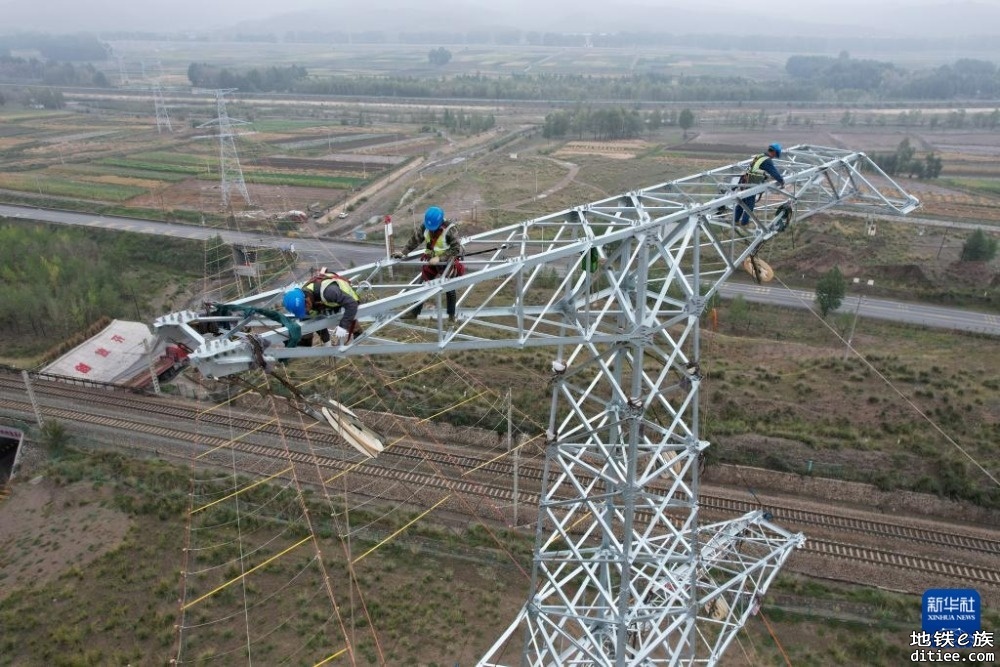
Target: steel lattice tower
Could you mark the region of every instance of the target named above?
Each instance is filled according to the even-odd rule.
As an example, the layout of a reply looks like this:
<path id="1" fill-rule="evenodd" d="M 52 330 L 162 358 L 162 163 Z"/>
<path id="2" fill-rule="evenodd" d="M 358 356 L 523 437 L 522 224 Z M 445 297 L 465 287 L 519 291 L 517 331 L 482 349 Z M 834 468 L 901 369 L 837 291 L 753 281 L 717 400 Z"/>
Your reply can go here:
<path id="1" fill-rule="evenodd" d="M 114 47 L 110 42 L 100 42 L 106 52 L 108 57 L 113 63 L 118 72 L 119 78 L 119 83 L 120 87 L 125 87 L 129 84 L 129 80 L 124 62 L 124 58 Z"/>
<path id="2" fill-rule="evenodd" d="M 802 145 L 786 151 L 778 164 L 785 177 L 786 191 L 767 184 L 736 192 L 731 183 L 747 166 L 745 161 L 466 238 L 466 276 L 426 282 L 393 279 L 418 265 L 386 261 L 343 271 L 366 297 L 358 316 L 366 322 L 364 336 L 340 348 L 283 347 L 290 335 L 336 326 L 336 317 L 308 320 L 247 339 L 201 335 L 193 325 L 211 313 L 180 312 L 161 317 L 155 324 L 162 334 L 194 348 L 191 360 L 208 377 L 218 377 L 297 358 L 551 346 L 554 354 L 546 465 L 537 526 L 530 598 L 479 664 L 642 666 L 715 664 L 756 607 L 784 562 L 805 537 L 784 531 L 759 510 L 733 520 L 703 525 L 698 504 L 701 456 L 708 444 L 699 435 L 701 315 L 722 284 L 767 241 L 785 229 L 835 205 L 851 205 L 906 214 L 918 204 L 862 153 Z M 763 195 L 746 230 L 734 229 L 732 206 L 742 197 Z M 444 292 L 457 289 L 461 320 L 450 326 L 442 316 Z M 402 322 L 400 314 L 422 301 L 438 305 L 430 319 Z M 272 306 L 281 299 L 282 289 L 240 301 L 241 306 Z M 232 323 L 247 324 L 241 312 Z"/>
<path id="3" fill-rule="evenodd" d="M 252 203 L 244 178 L 235 143 L 235 134 L 232 126 L 248 124 L 244 121 L 232 119 L 227 114 L 225 95 L 237 89 L 220 89 L 213 91 L 216 98 L 217 118 L 199 127 L 216 127 L 219 141 L 219 159 L 221 204 L 224 211 L 230 207 L 232 191 L 237 191 L 248 205 Z"/>
<path id="4" fill-rule="evenodd" d="M 158 133 L 162 133 L 164 129 L 168 132 L 172 134 L 172 129 L 167 106 L 164 99 L 161 81 L 163 74 L 162 64 L 157 60 L 156 65 L 157 76 L 152 79 L 151 86 L 153 94 L 157 128 Z M 145 66 L 143 70 L 145 74 Z"/>
<path id="5" fill-rule="evenodd" d="M 172 132 L 172 127 L 170 121 L 166 104 L 164 100 L 162 88 L 158 79 L 153 81 L 152 87 L 153 91 L 157 130 L 158 132 L 162 133 L 164 129 L 168 132 Z"/>

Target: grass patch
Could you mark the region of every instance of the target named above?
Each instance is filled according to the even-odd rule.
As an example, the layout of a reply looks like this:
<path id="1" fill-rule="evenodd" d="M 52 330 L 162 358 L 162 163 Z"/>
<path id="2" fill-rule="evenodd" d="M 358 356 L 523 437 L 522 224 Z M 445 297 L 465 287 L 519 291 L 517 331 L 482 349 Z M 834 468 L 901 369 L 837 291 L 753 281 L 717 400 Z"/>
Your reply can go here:
<path id="1" fill-rule="evenodd" d="M 49 174 L 8 174 L 0 174 L 0 187 L 25 192 L 36 192 L 42 195 L 69 197 L 77 197 L 94 201 L 121 202 L 146 193 L 148 189 L 127 185 L 84 182 L 55 177 Z"/>
<path id="2" fill-rule="evenodd" d="M 170 183 L 177 183 L 185 180 L 189 177 L 186 173 L 169 172 L 158 170 L 148 170 L 113 166 L 105 164 L 90 163 L 85 165 L 73 165 L 69 164 L 60 167 L 58 171 L 70 174 L 80 174 L 91 177 L 102 175 L 120 176 L 130 178 L 154 180 Z"/>
<path id="3" fill-rule="evenodd" d="M 994 196 L 1000 196 L 1000 180 L 995 179 L 950 177 L 938 179 L 938 183 L 943 186 L 950 187 L 978 194 L 982 194 Z"/>
<path id="4" fill-rule="evenodd" d="M 191 165 L 163 163 L 122 158 L 107 158 L 97 162 L 102 165 L 124 169 L 158 173 L 164 173 L 191 176 L 208 177 L 219 170 L 217 160 L 206 159 L 199 164 Z"/>
<path id="5" fill-rule="evenodd" d="M 254 183 L 268 185 L 284 185 L 302 187 L 341 189 L 350 189 L 365 182 L 365 179 L 337 176 L 326 176 L 311 174 L 306 174 L 271 172 L 262 172 L 244 171 L 244 177 L 247 183 Z"/>

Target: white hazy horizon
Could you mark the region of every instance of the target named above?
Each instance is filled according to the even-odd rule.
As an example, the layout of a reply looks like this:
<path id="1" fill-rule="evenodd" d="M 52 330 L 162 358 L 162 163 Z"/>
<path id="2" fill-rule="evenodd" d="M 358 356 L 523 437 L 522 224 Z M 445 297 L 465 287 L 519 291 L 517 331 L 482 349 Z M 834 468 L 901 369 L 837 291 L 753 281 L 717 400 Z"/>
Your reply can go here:
<path id="1" fill-rule="evenodd" d="M 477 29 L 511 28 L 526 31 L 555 32 L 653 32 L 679 34 L 888 37 L 948 37 L 1000 34 L 1000 0 L 891 0 L 875 3 L 852 0 L 778 0 L 752 5 L 736 0 L 709 0 L 696 4 L 683 0 L 624 0 L 615 4 L 582 0 L 507 0 L 503 2 L 480 0 L 439 0 L 433 4 L 402 0 L 370 0 L 364 4 L 342 0 L 284 0 L 280 4 L 258 0 L 217 0 L 207 3 L 190 0 L 173 0 L 168 3 L 148 3 L 135 0 L 95 0 L 89 4 L 62 0 L 0 0 L 0 15 L 4 16 L 2 33 L 39 31 L 58 33 L 134 31 L 152 32 L 283 31 L 298 29 L 353 32 L 373 30 L 422 32 L 427 31 L 459 32 Z"/>

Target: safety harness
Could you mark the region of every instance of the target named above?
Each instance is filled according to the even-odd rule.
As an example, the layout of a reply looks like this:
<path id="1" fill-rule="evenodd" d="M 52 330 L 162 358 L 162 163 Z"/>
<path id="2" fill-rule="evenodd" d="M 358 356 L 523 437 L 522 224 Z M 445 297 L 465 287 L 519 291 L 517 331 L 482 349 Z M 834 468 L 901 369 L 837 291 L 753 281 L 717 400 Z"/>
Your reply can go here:
<path id="1" fill-rule="evenodd" d="M 760 154 L 753 157 L 750 164 L 747 169 L 740 177 L 740 183 L 745 184 L 756 185 L 764 182 L 767 178 L 767 174 L 762 168 L 763 163 L 770 157 L 766 154 Z"/>
<path id="2" fill-rule="evenodd" d="M 331 283 L 336 282 L 343 293 L 360 302 L 360 299 L 348 280 L 334 273 L 326 273 L 313 276 L 302 288 L 304 292 L 312 293 L 314 300 L 330 308 L 339 307 L 339 304 L 331 303 L 324 300 L 324 294 L 325 290 Z"/>

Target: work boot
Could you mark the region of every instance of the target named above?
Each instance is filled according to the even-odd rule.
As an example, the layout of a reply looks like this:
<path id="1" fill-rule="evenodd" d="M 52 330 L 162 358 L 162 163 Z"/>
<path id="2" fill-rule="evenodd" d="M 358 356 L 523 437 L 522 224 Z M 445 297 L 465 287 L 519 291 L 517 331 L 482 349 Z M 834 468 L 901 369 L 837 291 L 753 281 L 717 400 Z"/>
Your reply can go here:
<path id="1" fill-rule="evenodd" d="M 416 320 L 418 316 L 418 312 L 414 310 L 410 310 L 401 315 L 399 319 L 404 320 Z"/>

